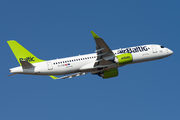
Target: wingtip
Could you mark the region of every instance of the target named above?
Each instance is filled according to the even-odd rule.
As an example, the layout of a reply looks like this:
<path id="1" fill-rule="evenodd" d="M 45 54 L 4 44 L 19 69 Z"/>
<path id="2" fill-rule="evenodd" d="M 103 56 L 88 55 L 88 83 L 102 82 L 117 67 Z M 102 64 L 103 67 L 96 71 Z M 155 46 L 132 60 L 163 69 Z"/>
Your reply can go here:
<path id="1" fill-rule="evenodd" d="M 100 38 L 97 34 L 92 31 L 91 30 L 92 36 L 93 34 L 94 39 L 99 38 Z"/>
<path id="2" fill-rule="evenodd" d="M 58 79 L 58 77 L 50 75 L 50 77 L 54 80 Z"/>
<path id="3" fill-rule="evenodd" d="M 7 43 L 12 42 L 16 42 L 16 40 L 8 40 Z"/>

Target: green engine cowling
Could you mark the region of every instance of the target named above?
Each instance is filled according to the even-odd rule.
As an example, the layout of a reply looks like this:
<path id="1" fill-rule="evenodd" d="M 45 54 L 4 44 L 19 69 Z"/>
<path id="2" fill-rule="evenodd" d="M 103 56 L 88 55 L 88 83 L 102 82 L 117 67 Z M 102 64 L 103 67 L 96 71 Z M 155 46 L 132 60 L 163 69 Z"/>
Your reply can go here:
<path id="1" fill-rule="evenodd" d="M 133 60 L 131 53 L 123 53 L 125 54 L 118 55 L 116 56 L 114 61 L 119 65 L 128 64 L 126 63 L 131 63 Z M 111 69 L 103 71 L 104 72 L 98 75 L 100 76 L 104 79 L 110 78 L 118 76 L 118 69 L 116 68 L 112 68 L 114 69 Z"/>
<path id="2" fill-rule="evenodd" d="M 103 71 L 103 73 L 101 77 L 103 77 L 103 79 L 111 78 L 114 77 L 118 76 L 118 69 L 116 68 L 112 68 L 114 69 L 108 69 L 110 70 Z"/>
<path id="3" fill-rule="evenodd" d="M 133 61 L 132 54 L 130 53 L 123 53 L 125 54 L 117 55 L 115 58 L 115 62 L 119 65 L 130 63 Z"/>

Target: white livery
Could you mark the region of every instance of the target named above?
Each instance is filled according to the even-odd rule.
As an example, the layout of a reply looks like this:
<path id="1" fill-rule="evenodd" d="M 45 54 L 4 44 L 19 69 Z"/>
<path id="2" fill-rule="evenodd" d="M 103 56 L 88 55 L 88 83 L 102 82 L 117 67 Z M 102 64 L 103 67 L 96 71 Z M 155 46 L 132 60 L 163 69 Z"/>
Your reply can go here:
<path id="1" fill-rule="evenodd" d="M 113 50 L 110 49 L 103 39 L 98 36 L 92 31 L 91 31 L 96 43 L 96 49 L 95 53 L 64 58 L 60 59 L 50 60 L 46 61 L 39 59 L 14 40 L 7 41 L 11 49 L 16 57 L 18 61 L 21 66 L 13 68 L 10 69 L 10 73 L 14 73 L 10 75 L 19 74 L 40 75 L 48 75 L 54 79 L 61 79 L 70 78 L 90 73 L 94 75 L 98 75 L 103 78 L 109 78 L 118 76 L 118 69 L 116 68 L 129 64 L 137 63 L 161 59 L 167 57 L 173 54 L 173 51 L 163 46 L 155 44 L 144 45 Z M 57 77 L 53 76 L 56 75 L 66 75 L 68 76 Z"/>

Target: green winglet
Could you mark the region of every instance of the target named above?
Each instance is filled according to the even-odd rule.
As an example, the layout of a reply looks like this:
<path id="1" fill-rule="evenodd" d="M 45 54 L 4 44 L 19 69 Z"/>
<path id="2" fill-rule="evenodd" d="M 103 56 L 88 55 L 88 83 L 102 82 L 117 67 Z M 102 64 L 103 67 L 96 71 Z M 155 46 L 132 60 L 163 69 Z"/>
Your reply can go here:
<path id="1" fill-rule="evenodd" d="M 92 31 L 91 30 L 92 36 L 93 34 L 94 39 L 99 38 L 100 38 L 97 34 Z"/>
<path id="2" fill-rule="evenodd" d="M 59 78 L 58 77 L 50 75 L 51 78 L 55 80 Z"/>

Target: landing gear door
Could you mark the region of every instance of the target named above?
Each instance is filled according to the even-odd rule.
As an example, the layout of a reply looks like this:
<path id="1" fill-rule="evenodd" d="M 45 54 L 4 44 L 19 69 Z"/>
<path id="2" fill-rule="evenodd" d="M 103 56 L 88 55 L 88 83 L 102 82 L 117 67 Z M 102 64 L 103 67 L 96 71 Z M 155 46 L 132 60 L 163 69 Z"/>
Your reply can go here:
<path id="1" fill-rule="evenodd" d="M 157 53 L 157 50 L 155 45 L 150 46 L 152 47 L 152 51 L 153 53 Z"/>
<path id="2" fill-rule="evenodd" d="M 48 70 L 52 70 L 53 68 L 52 63 L 51 62 L 47 62 Z"/>

